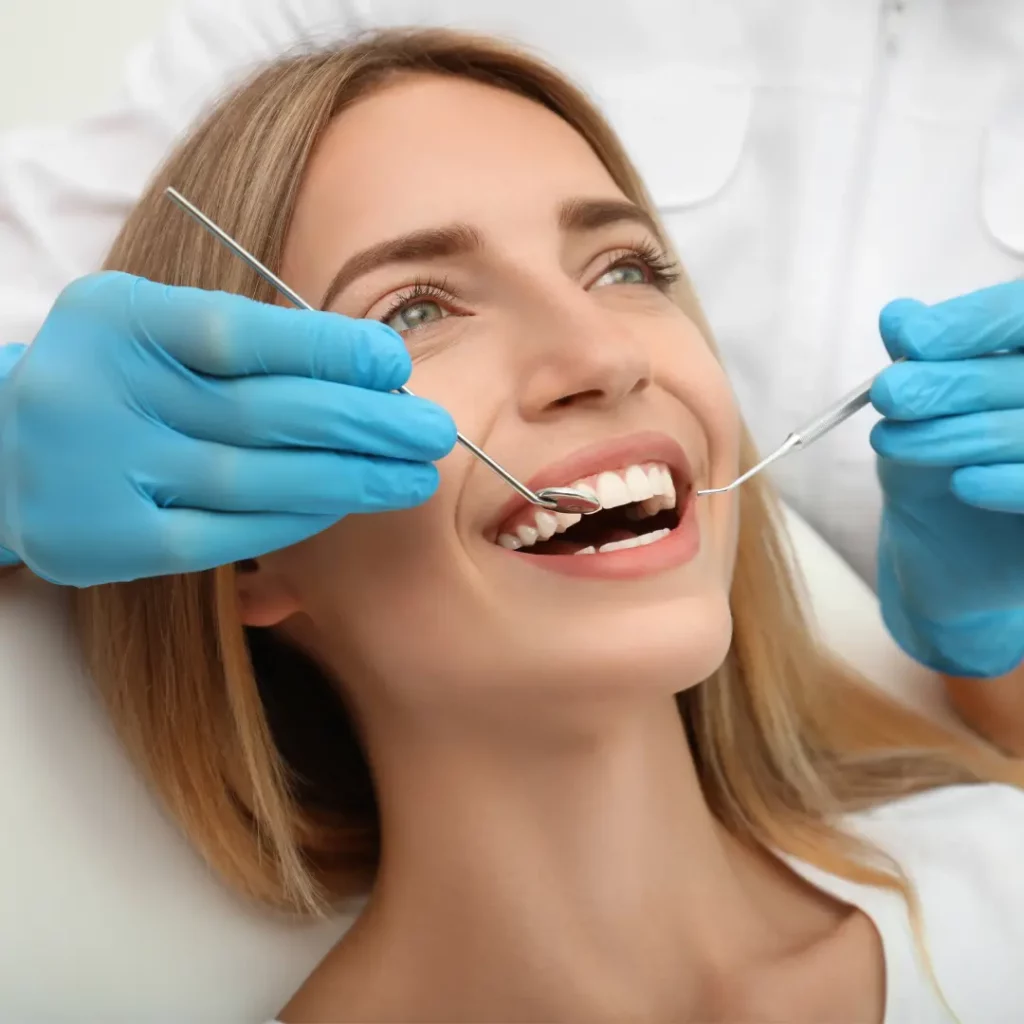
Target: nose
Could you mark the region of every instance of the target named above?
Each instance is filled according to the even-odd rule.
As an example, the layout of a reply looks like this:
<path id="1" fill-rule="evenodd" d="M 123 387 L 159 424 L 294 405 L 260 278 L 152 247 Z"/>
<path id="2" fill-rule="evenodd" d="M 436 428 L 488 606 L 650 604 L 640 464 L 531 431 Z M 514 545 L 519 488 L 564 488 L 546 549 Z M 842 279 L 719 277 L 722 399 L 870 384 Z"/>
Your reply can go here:
<path id="1" fill-rule="evenodd" d="M 544 316 L 537 316 L 529 330 L 531 342 L 521 353 L 524 360 L 524 384 L 520 393 L 520 413 L 527 420 L 543 418 L 560 409 L 575 408 L 613 409 L 629 397 L 645 390 L 651 384 L 652 370 L 649 354 L 634 327 L 628 323 L 624 315 L 605 309 L 590 293 L 578 293 L 547 302 Z"/>

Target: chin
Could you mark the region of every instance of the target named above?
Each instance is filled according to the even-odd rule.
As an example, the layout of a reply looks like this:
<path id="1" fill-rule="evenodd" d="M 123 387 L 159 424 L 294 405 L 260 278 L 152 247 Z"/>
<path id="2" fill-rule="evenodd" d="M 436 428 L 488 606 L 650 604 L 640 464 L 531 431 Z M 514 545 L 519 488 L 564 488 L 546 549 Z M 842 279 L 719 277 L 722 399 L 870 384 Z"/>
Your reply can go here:
<path id="1" fill-rule="evenodd" d="M 606 608 L 601 615 L 567 615 L 559 632 L 545 631 L 543 640 L 536 633 L 529 647 L 529 660 L 536 668 L 526 674 L 538 679 L 546 677 L 556 681 L 551 686 L 609 693 L 677 693 L 701 682 L 721 667 L 731 647 L 733 622 L 727 593 L 675 600 L 654 607 Z"/>

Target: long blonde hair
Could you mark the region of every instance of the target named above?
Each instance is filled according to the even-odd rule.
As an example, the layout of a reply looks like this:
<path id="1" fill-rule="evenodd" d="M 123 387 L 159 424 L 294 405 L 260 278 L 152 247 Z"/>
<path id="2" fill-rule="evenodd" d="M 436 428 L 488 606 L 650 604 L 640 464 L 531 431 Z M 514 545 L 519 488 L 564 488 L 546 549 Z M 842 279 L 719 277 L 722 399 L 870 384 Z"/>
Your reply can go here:
<path id="1" fill-rule="evenodd" d="M 367 764 L 338 697 L 319 669 L 265 630 L 244 630 L 236 605 L 234 567 L 226 566 L 210 572 L 103 586 L 80 592 L 76 603 L 86 657 L 123 741 L 192 842 L 230 885 L 263 902 L 299 912 L 317 912 L 368 885 L 378 853 L 377 812 Z M 1024 782 L 1020 767 L 993 750 L 926 721 L 883 696 L 820 649 L 805 621 L 770 489 L 758 479 L 742 489 L 738 556 L 732 592 L 734 639 L 725 663 L 710 679 L 677 698 L 708 801 L 718 818 L 749 844 L 782 851 L 852 880 L 911 892 L 896 866 L 881 860 L 836 827 L 834 816 L 936 786 L 977 781 Z M 225 290 L 273 303 L 276 297 L 265 283 L 161 196 L 164 186 L 173 183 L 272 269 L 277 271 L 306 163 L 332 118 L 396 74 L 415 72 L 465 77 L 523 95 L 554 111 L 586 139 L 626 196 L 655 214 L 654 206 L 612 130 L 583 94 L 542 61 L 496 41 L 440 29 L 378 32 L 341 47 L 286 58 L 262 71 L 221 102 L 169 157 L 121 230 L 105 265 L 169 284 Z M 678 284 L 677 301 L 712 338 L 686 278 Z M 746 437 L 742 461 L 752 464 L 755 450 Z"/>

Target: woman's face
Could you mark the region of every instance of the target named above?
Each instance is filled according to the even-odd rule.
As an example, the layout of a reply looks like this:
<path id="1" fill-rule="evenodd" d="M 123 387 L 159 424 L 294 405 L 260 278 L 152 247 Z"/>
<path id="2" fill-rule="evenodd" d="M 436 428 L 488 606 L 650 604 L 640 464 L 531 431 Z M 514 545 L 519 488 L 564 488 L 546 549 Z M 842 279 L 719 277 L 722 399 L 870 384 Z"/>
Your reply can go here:
<path id="1" fill-rule="evenodd" d="M 527 507 L 503 482 L 460 447 L 439 464 L 440 488 L 431 501 L 415 510 L 351 517 L 304 543 L 260 560 L 258 571 L 242 576 L 243 608 L 250 622 L 264 624 L 289 617 L 353 692 L 370 687 L 434 702 L 456 692 L 556 687 L 575 691 L 651 687 L 673 692 L 704 678 L 722 662 L 732 634 L 728 598 L 736 540 L 736 509 L 732 496 L 695 499 L 690 490 L 731 481 L 738 469 L 739 423 L 727 379 L 697 327 L 666 293 L 667 258 L 653 225 L 626 198 L 584 140 L 554 114 L 524 98 L 465 80 L 410 75 L 348 109 L 332 126 L 307 170 L 286 250 L 282 276 L 303 296 L 326 296 L 336 275 L 356 254 L 415 232 L 434 232 L 412 251 L 347 279 L 327 305 L 339 314 L 383 320 L 403 335 L 415 365 L 410 388 L 449 409 L 461 431 L 521 479 L 537 486 L 587 484 L 612 511 L 577 523 Z M 660 526 L 652 543 L 636 539 Z"/>

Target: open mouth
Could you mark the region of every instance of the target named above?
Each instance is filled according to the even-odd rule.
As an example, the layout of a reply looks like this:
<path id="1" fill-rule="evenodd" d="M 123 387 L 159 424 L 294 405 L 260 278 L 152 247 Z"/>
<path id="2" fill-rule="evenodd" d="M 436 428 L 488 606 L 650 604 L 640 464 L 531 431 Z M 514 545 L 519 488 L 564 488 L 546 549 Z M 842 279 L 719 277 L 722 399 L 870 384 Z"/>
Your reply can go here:
<path id="1" fill-rule="evenodd" d="M 679 526 L 692 484 L 678 468 L 670 468 L 666 463 L 648 461 L 582 478 L 567 486 L 596 492 L 603 510 L 588 516 L 552 512 L 528 505 L 501 525 L 495 541 L 503 547 L 532 555 L 590 555 L 655 544 L 665 539 Z"/>

